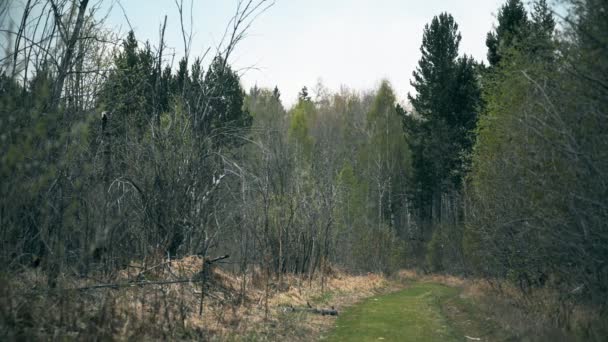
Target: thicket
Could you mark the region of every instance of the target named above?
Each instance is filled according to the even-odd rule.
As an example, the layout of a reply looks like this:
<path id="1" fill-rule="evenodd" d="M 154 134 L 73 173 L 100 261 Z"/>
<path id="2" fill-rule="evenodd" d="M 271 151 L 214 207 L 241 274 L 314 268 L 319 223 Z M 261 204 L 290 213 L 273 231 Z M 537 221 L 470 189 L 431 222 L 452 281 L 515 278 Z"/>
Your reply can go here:
<path id="1" fill-rule="evenodd" d="M 555 23 L 550 11 L 544 2 L 537 3 L 531 17 L 513 31 L 513 44 L 500 50 L 501 60 L 485 75 L 484 90 L 485 109 L 477 128 L 477 142 L 473 154 L 473 163 L 466 191 L 470 205 L 465 238 L 469 245 L 467 251 L 472 268 L 487 277 L 507 278 L 514 281 L 526 292 L 532 287 L 547 286 L 558 289 L 564 299 L 583 299 L 605 310 L 608 279 L 606 260 L 608 256 L 606 196 L 608 192 L 605 181 L 608 170 L 607 146 L 608 138 L 606 71 L 608 59 L 606 48 L 608 36 L 607 4 L 604 0 L 571 3 L 572 16 L 564 18 L 565 25 L 560 36 L 554 36 Z M 503 7 L 502 14 L 510 7 Z"/>

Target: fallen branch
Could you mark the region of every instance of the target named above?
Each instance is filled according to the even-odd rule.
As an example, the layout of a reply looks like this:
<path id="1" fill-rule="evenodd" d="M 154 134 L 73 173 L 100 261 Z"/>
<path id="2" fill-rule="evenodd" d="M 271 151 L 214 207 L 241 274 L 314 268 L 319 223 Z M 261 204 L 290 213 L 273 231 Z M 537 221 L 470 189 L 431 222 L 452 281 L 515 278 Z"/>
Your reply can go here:
<path id="1" fill-rule="evenodd" d="M 288 307 L 283 307 L 284 312 L 306 312 L 323 315 L 324 316 L 328 315 L 331 316 L 338 316 L 338 311 L 334 308 L 333 307 L 325 309 L 326 308 L 303 308 L 299 307 L 287 306 Z"/>
<path id="2" fill-rule="evenodd" d="M 105 284 L 101 284 L 89 286 L 67 289 L 65 290 L 75 290 L 82 291 L 96 289 L 100 289 L 109 288 L 114 289 L 130 287 L 138 286 L 153 285 L 165 285 L 183 283 L 200 282 L 200 279 L 196 278 L 190 278 L 186 279 L 182 279 L 167 281 L 136 281 L 124 283 Z"/>

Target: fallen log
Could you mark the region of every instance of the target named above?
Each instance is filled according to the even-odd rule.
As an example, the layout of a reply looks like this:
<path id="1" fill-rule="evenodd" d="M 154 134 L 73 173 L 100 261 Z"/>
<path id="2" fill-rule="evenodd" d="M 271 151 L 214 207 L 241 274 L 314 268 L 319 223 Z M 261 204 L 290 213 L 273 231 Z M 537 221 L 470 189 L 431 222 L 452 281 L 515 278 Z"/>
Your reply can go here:
<path id="1" fill-rule="evenodd" d="M 316 309 L 312 309 L 312 312 L 318 314 L 325 316 L 325 315 L 336 316 L 338 315 L 338 311 L 334 309 L 318 309 L 314 308 Z"/>
<path id="2" fill-rule="evenodd" d="M 286 306 L 287 307 L 283 307 L 284 312 L 307 312 L 315 314 L 319 314 L 325 316 L 327 315 L 332 316 L 338 316 L 339 312 L 334 308 L 304 308 L 300 307 Z"/>

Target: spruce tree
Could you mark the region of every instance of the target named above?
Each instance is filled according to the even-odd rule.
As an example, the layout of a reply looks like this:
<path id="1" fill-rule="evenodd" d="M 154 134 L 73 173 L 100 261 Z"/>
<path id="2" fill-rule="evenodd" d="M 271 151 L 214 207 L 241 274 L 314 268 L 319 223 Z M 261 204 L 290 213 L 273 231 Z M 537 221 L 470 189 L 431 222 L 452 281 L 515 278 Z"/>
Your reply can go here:
<path id="1" fill-rule="evenodd" d="M 123 50 L 114 57 L 113 67 L 101 91 L 99 104 L 110 113 L 109 130 L 113 136 L 125 139 L 133 133 L 137 139 L 142 137 L 149 121 L 153 117 L 154 89 L 156 68 L 150 45 L 146 43 L 144 47 L 140 48 L 133 32 L 131 30 L 122 43 Z"/>
<path id="2" fill-rule="evenodd" d="M 207 105 L 198 124 L 203 133 L 214 136 L 214 143 L 220 145 L 238 145 L 242 143 L 242 139 L 238 139 L 237 136 L 250 127 L 252 122 L 252 118 L 249 112 L 243 108 L 244 99 L 245 95 L 240 84 L 239 77 L 221 57 L 216 57 L 211 64 L 203 83 L 203 92 Z"/>

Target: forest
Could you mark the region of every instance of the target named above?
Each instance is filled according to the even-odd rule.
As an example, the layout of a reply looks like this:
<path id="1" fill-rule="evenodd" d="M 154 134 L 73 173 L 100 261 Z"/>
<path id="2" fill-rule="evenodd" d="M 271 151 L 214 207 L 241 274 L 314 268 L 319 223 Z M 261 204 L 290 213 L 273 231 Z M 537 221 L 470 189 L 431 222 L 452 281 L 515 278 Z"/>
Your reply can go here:
<path id="1" fill-rule="evenodd" d="M 320 286 L 322 294 L 336 274 L 395 276 L 403 270 L 481 280 L 512 292 L 532 306 L 541 294 L 559 303 L 542 313 L 556 329 L 583 329 L 581 340 L 603 340 L 608 322 L 608 0 L 506 1 L 496 11 L 495 27 L 487 27 L 487 61 L 476 60 L 461 49 L 459 25 L 450 13 L 439 13 L 420 29 L 421 57 L 410 79 L 414 92 L 398 95 L 389 81 L 379 81 L 377 89 L 331 91 L 321 83 L 303 86 L 295 103 L 286 107 L 279 87 L 245 89 L 230 61 L 250 28 L 272 11 L 272 0 L 238 0 L 222 41 L 197 57 L 192 50 L 192 34 L 184 27 L 189 4 L 175 0 L 181 20 L 183 59 L 172 62 L 164 38 L 167 22 L 159 22 L 161 34 L 157 42 L 140 42 L 133 31 L 121 36 L 106 25 L 101 0 L 21 0 L 23 11 L 13 14 L 10 1 L 0 1 L 0 166 L 0 340 L 212 339 L 220 333 L 207 329 L 191 331 L 182 323 L 211 311 L 206 306 L 218 302 L 215 313 L 246 304 L 261 308 L 268 320 L 272 296 L 291 287 Z M 199 260 L 201 272 L 183 277 L 170 267 L 158 274 L 159 267 L 183 260 Z M 233 280 L 234 286 L 218 299 L 213 297 L 221 275 Z M 120 301 L 141 301 L 135 314 L 121 314 Z M 188 302 L 182 282 L 191 287 L 197 302 Z M 260 291 L 260 301 L 249 299 L 253 287 Z"/>

